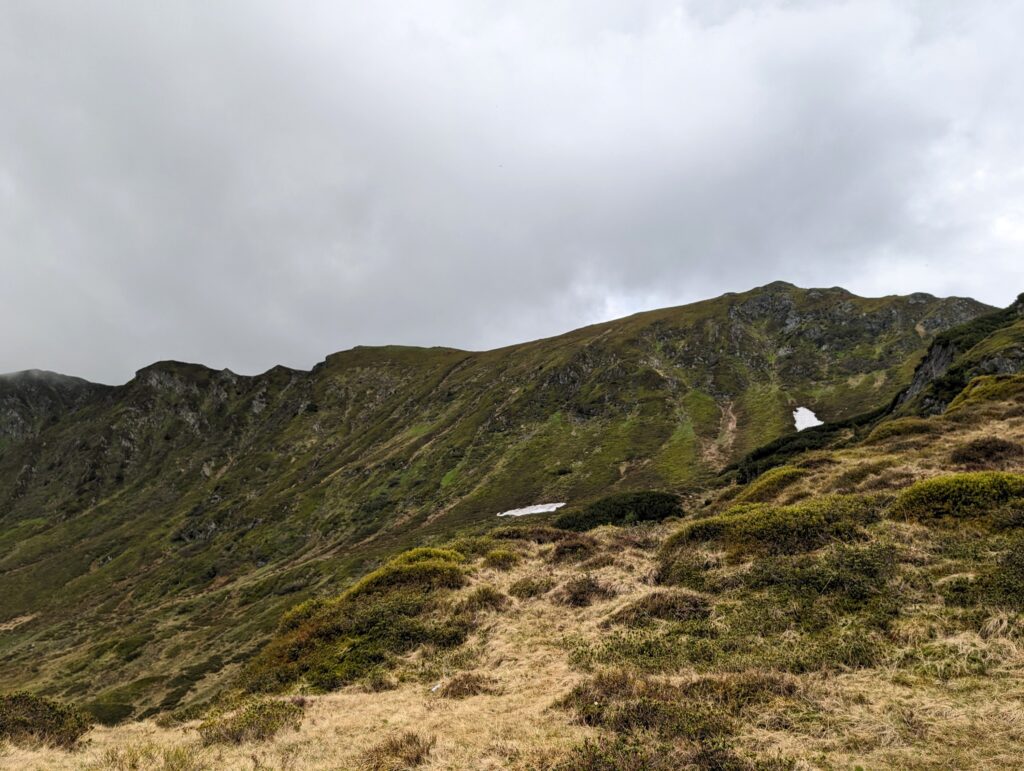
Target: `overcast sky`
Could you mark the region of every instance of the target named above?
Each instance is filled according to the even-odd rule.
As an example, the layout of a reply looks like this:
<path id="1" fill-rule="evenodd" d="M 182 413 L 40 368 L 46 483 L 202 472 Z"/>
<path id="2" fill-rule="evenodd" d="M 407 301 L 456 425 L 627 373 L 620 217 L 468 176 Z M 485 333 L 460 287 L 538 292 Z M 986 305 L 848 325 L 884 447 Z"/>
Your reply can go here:
<path id="1" fill-rule="evenodd" d="M 359 344 L 395 343 L 486 348 L 557 333 L 591 322 L 785 279 L 803 286 L 843 286 L 867 296 L 916 291 L 966 295 L 1004 306 L 1024 287 L 1024 0 L 819 1 L 483 0 L 276 2 L 13 0 L 0 6 L 0 371 L 46 368 L 117 384 L 154 359 L 177 358 L 254 374 L 278 363 L 307 368 L 331 352 Z"/>

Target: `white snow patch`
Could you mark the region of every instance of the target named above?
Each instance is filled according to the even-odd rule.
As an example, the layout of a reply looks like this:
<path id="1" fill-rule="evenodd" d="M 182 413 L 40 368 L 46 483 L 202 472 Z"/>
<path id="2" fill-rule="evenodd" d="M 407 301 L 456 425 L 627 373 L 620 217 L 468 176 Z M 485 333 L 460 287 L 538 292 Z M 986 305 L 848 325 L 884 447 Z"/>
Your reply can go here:
<path id="1" fill-rule="evenodd" d="M 823 425 L 823 421 L 819 420 L 813 411 L 805 407 L 798 407 L 792 412 L 796 430 L 799 431 L 816 426 Z"/>
<path id="2" fill-rule="evenodd" d="M 497 514 L 498 517 L 511 516 L 515 517 L 534 514 L 553 512 L 567 504 L 564 502 L 541 504 L 505 511 Z"/>

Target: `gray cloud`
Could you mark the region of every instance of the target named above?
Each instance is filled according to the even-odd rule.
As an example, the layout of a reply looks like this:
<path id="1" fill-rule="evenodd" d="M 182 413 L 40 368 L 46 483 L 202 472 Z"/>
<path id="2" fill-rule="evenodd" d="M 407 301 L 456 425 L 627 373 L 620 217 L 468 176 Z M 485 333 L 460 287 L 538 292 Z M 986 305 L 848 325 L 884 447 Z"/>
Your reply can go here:
<path id="1" fill-rule="evenodd" d="M 1024 286 L 1024 54 L 1017 39 L 1024 26 L 1024 2 L 935 0 L 874 2 L 543 0 L 520 2 L 243 3 L 39 2 L 0 6 L 0 371 L 40 366 L 116 383 L 156 358 L 180 358 L 256 373 L 278 362 L 306 368 L 331 351 L 357 344 L 402 343 L 484 348 L 553 333 L 601 319 L 782 279 L 876 294 L 923 290 L 1007 304 Z"/>

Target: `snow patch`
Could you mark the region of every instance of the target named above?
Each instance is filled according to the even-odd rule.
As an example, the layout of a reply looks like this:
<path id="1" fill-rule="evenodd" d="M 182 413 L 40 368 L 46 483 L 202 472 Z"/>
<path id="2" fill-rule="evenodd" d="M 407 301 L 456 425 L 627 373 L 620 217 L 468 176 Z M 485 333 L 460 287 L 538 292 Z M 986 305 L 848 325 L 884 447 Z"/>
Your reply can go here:
<path id="1" fill-rule="evenodd" d="M 511 516 L 515 517 L 534 514 L 553 512 L 567 504 L 564 502 L 541 504 L 505 511 L 497 514 L 498 517 Z"/>
<path id="2" fill-rule="evenodd" d="M 816 426 L 823 425 L 823 421 L 819 420 L 813 411 L 805 407 L 798 407 L 792 412 L 796 430 L 801 431 Z"/>

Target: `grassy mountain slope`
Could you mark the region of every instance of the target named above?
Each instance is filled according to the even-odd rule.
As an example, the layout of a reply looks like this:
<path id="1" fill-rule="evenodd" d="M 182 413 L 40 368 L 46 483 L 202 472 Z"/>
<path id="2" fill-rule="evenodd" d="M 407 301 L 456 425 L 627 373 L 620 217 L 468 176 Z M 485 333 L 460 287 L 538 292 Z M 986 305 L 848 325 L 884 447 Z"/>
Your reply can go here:
<path id="1" fill-rule="evenodd" d="M 94 729 L 91 744 L 74 752 L 9 746 L 0 755 L 11 766 L 53 768 L 237 768 L 610 769 L 1015 768 L 1024 750 L 1019 723 L 1024 697 L 1019 686 L 1024 664 L 1024 375 L 1007 373 L 977 378 L 940 416 L 887 418 L 841 448 L 809 450 L 746 484 L 708 489 L 676 519 L 574 533 L 549 527 L 558 517 L 542 515 L 514 527 L 456 539 L 441 549 L 414 550 L 365 577 L 342 597 L 301 606 L 283 618 L 274 640 L 332 640 L 338 661 L 360 646 L 385 644 L 391 631 L 437 621 L 456 634 L 409 646 L 367 670 L 357 682 L 324 692 L 307 674 L 267 696 L 237 695 L 200 722 L 189 716 Z M 235 742 L 241 713 L 269 732 L 275 727 L 265 706 L 281 702 L 295 706 L 296 719 L 265 740 Z M 250 674 L 278 660 L 264 656 L 251 662 L 239 684 L 253 684 Z M 299 646 L 294 661 L 303 662 L 313 649 Z"/>
<path id="2" fill-rule="evenodd" d="M 906 383 L 934 335 L 988 310 L 974 301 L 917 295 L 865 300 L 839 289 L 806 290 L 775 283 L 761 289 L 588 327 L 562 336 L 480 354 L 449 349 L 359 348 L 334 355 L 308 373 L 278 368 L 253 378 L 176 362 L 156 363 L 119 388 L 93 387 L 85 398 L 37 410 L 31 398 L 6 401 L 27 426 L 0 448 L 0 678 L 9 688 L 23 685 L 88 704 L 94 713 L 112 721 L 206 697 L 262 644 L 283 609 L 305 596 L 337 588 L 387 554 L 492 520 L 495 511 L 550 500 L 582 502 L 619 489 L 657 488 L 697 490 L 729 461 L 791 429 L 790 410 L 799 403 L 837 420 L 888 403 Z"/>

